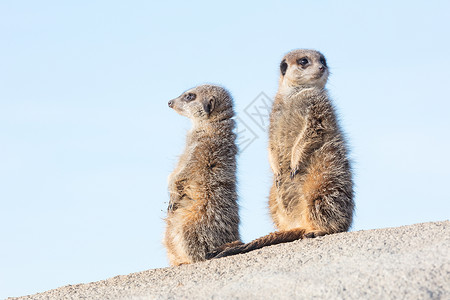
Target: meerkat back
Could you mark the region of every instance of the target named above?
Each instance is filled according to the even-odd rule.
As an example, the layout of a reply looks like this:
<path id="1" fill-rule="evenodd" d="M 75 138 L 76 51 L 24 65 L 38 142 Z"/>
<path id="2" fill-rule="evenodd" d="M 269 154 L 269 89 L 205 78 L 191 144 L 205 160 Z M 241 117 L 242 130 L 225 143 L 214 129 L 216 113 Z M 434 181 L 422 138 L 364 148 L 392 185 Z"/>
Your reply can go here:
<path id="1" fill-rule="evenodd" d="M 163 242 L 167 250 L 169 260 L 171 265 L 185 264 L 205 260 L 206 254 L 212 250 L 224 244 L 239 240 L 239 234 L 238 230 L 239 222 L 236 185 L 236 160 L 237 148 L 235 144 L 236 137 L 233 131 L 235 126 L 233 104 L 230 94 L 222 87 L 211 85 L 202 85 L 189 90 L 169 102 L 169 107 L 173 109 L 178 113 L 191 119 L 193 126 L 187 135 L 185 149 L 175 169 L 169 176 L 169 193 L 170 199 L 167 213 L 165 234 Z"/>

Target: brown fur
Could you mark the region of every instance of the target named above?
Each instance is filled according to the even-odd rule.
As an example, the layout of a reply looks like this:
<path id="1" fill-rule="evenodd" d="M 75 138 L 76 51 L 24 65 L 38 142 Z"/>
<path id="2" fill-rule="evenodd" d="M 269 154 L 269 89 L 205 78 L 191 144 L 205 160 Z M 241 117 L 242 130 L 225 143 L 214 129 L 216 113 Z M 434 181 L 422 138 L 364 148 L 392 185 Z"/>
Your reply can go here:
<path id="1" fill-rule="evenodd" d="M 274 179 L 269 198 L 269 208 L 274 224 L 279 231 L 257 239 L 247 244 L 229 247 L 213 257 L 222 257 L 246 252 L 266 246 L 287 242 L 306 237 L 312 237 L 347 231 L 351 225 L 354 207 L 352 175 L 344 138 L 337 121 L 333 106 L 325 88 L 329 72 L 323 54 L 313 50 L 296 50 L 289 53 L 284 57 L 280 66 L 281 72 L 278 91 L 271 111 L 269 134 L 269 160 L 274 175 Z"/>
<path id="2" fill-rule="evenodd" d="M 185 264 L 205 260 L 206 253 L 226 243 L 239 240 L 238 226 L 239 222 L 236 187 L 236 159 L 237 149 L 233 130 L 235 126 L 232 98 L 226 90 L 217 86 L 203 85 L 185 92 L 177 98 L 169 101 L 169 106 L 182 115 L 190 118 L 193 122 L 193 127 L 188 134 L 185 149 L 175 169 L 169 177 L 169 188 L 170 200 L 166 222 L 167 226 L 163 243 L 167 249 L 169 261 L 171 265 Z"/>

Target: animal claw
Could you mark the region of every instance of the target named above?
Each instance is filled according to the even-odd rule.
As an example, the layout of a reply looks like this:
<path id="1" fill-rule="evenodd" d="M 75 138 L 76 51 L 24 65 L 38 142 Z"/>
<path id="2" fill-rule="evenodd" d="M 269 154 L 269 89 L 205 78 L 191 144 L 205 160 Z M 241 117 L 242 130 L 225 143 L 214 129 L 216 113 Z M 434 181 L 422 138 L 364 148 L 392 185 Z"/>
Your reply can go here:
<path id="1" fill-rule="evenodd" d="M 277 188 L 279 188 L 281 185 L 281 179 L 279 173 L 276 177 L 275 183 Z"/>
<path id="2" fill-rule="evenodd" d="M 298 168 L 294 168 L 296 169 L 291 170 L 290 174 L 290 178 L 293 179 L 294 177 L 298 172 L 299 171 Z"/>

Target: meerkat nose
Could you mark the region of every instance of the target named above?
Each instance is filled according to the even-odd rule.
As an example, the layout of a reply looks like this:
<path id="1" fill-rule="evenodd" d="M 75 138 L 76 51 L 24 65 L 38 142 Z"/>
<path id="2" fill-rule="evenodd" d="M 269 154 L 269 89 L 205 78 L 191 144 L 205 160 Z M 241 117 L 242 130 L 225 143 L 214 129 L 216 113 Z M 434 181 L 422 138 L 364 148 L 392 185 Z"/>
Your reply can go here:
<path id="1" fill-rule="evenodd" d="M 171 109 L 173 106 L 173 100 L 171 100 L 168 102 L 168 105 Z"/>
<path id="2" fill-rule="evenodd" d="M 322 64 L 319 68 L 320 71 L 324 71 L 325 69 L 325 68 Z"/>

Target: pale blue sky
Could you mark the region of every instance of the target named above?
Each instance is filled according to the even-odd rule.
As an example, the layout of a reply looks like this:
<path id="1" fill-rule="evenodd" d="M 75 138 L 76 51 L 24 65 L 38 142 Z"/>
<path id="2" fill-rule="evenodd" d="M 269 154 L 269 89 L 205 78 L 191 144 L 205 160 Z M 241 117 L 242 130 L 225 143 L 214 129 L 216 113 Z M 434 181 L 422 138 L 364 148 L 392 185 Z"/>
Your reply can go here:
<path id="1" fill-rule="evenodd" d="M 450 70 L 450 5 L 448 1 L 317 1 L 260 2 L 230 1 L 220 5 L 209 2 L 170 2 L 159 4 L 143 1 L 8 1 L 0 1 L 0 298 L 40 292 L 64 285 L 101 280 L 112 276 L 167 266 L 165 251 L 161 243 L 167 199 L 167 178 L 183 148 L 185 134 L 191 123 L 167 107 L 167 101 L 190 87 L 207 82 L 224 85 L 234 96 L 237 115 L 260 137 L 238 157 L 241 232 L 244 242 L 273 231 L 266 206 L 271 174 L 267 159 L 266 134 L 249 119 L 243 110 L 262 92 L 271 97 L 276 93 L 279 62 L 284 53 L 296 48 L 315 48 L 325 53 L 332 72 L 328 85 L 351 145 L 356 187 L 356 214 L 352 231 L 450 219 L 450 198 L 447 187 L 450 177 L 449 102 Z"/>

